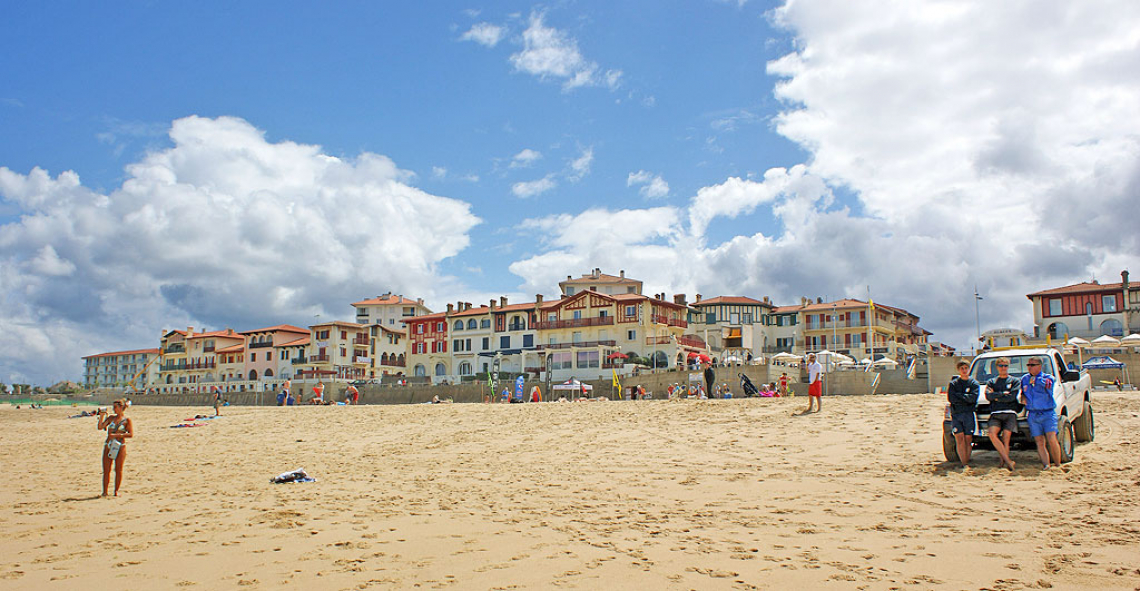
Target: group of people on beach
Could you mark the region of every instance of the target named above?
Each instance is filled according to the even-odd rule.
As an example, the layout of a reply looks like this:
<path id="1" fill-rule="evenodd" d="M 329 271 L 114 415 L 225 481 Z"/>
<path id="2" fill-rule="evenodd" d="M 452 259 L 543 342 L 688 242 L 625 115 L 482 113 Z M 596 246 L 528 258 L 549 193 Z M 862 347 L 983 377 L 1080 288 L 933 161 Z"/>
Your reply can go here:
<path id="1" fill-rule="evenodd" d="M 1009 375 L 1010 358 L 1002 357 L 996 363 L 998 374 L 983 385 L 969 375 L 970 362 L 961 361 L 956 364 L 958 375 L 951 380 L 947 389 L 947 397 L 950 405 L 951 425 L 960 464 L 965 467 L 970 463 L 973 435 L 978 431 L 977 402 L 982 395 L 989 401 L 988 437 L 1001 458 L 999 466 L 1013 471 L 1017 463 L 1008 457 L 1011 436 L 1019 431 L 1017 415 L 1022 409 L 1026 409 L 1029 432 L 1035 443 L 1044 471 L 1061 465 L 1061 451 L 1057 436 L 1058 418 L 1053 396 L 1055 377 L 1042 371 L 1042 358 L 1032 357 L 1026 362 L 1027 372 L 1020 379 Z"/>

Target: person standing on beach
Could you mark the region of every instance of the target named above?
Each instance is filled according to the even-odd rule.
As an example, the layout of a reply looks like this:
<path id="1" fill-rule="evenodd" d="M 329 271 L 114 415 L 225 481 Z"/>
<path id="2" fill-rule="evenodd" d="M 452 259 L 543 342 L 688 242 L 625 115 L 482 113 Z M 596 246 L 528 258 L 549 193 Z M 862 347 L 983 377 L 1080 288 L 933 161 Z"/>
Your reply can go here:
<path id="1" fill-rule="evenodd" d="M 816 407 L 816 412 L 821 412 L 822 382 L 822 377 L 823 369 L 820 363 L 816 359 L 816 354 L 813 353 L 808 355 L 808 377 L 809 387 L 808 391 L 809 401 L 809 406 L 800 414 L 807 414 L 812 413 L 813 401 Z"/>
<path id="2" fill-rule="evenodd" d="M 356 405 L 358 401 L 359 397 L 359 392 L 357 388 L 353 385 L 349 384 L 346 390 L 345 395 L 345 399 L 346 404 Z"/>
<path id="3" fill-rule="evenodd" d="M 788 382 L 789 380 L 786 372 L 782 372 L 782 373 L 778 381 L 779 385 L 779 389 L 778 392 L 780 396 L 788 396 Z"/>
<path id="4" fill-rule="evenodd" d="M 976 407 L 980 391 L 980 384 L 969 375 L 969 362 L 959 361 L 956 366 L 959 375 L 951 379 L 947 389 L 947 398 L 950 405 L 952 434 L 954 435 L 959 461 L 963 467 L 968 466 L 972 447 L 972 438 L 977 428 Z"/>
<path id="5" fill-rule="evenodd" d="M 97 430 L 107 430 L 107 436 L 102 451 L 102 465 L 103 469 L 102 490 L 102 496 L 107 496 L 111 468 L 113 463 L 115 472 L 115 482 L 114 495 L 117 496 L 122 482 L 122 473 L 126 455 L 125 446 L 125 439 L 133 437 L 133 424 L 130 419 L 125 417 L 126 404 L 124 400 L 120 399 L 114 401 L 112 406 L 113 414 L 105 417 L 106 413 L 105 409 L 99 410 Z"/>
<path id="6" fill-rule="evenodd" d="M 1006 356 L 996 360 L 998 375 L 986 382 L 985 397 L 990 403 L 990 415 L 987 435 L 1001 458 L 1001 466 L 1013 471 L 1016 465 L 1009 457 L 1009 444 L 1012 434 L 1018 432 L 1017 415 L 1023 408 L 1019 401 L 1021 380 L 1008 375 L 1010 360 Z"/>
<path id="7" fill-rule="evenodd" d="M 705 391 L 711 394 L 714 392 L 715 384 L 715 372 L 710 360 L 710 362 L 706 363 L 703 374 L 706 385 Z"/>
<path id="8" fill-rule="evenodd" d="M 222 394 L 220 389 L 217 385 L 212 387 L 213 399 L 213 407 L 215 412 L 215 416 L 220 416 L 220 408 L 222 405 Z"/>
<path id="9" fill-rule="evenodd" d="M 1052 466 L 1060 467 L 1061 453 L 1057 437 L 1058 419 L 1053 395 L 1054 377 L 1042 371 L 1042 360 L 1038 357 L 1031 357 L 1026 364 L 1029 372 L 1021 377 L 1022 400 L 1026 407 L 1030 435 L 1034 438 L 1043 469 L 1047 470 Z"/>
<path id="10" fill-rule="evenodd" d="M 323 380 L 319 381 L 317 386 L 312 389 L 314 394 L 313 398 L 310 401 L 311 404 L 323 404 L 324 401 L 323 396 L 325 389 Z"/>

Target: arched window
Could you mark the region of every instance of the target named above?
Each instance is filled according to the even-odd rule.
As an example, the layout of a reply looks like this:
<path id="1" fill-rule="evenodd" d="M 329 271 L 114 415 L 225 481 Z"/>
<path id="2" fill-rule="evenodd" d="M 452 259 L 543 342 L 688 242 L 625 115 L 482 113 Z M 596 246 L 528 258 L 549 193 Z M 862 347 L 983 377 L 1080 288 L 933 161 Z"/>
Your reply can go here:
<path id="1" fill-rule="evenodd" d="M 255 370 L 250 370 L 248 379 L 252 381 L 257 379 L 257 371 Z"/>
<path id="2" fill-rule="evenodd" d="M 381 357 L 381 365 L 388 365 L 389 363 L 389 357 L 387 353 L 383 353 Z"/>
<path id="3" fill-rule="evenodd" d="M 467 362 L 463 362 L 459 367 L 459 375 L 471 375 L 471 365 Z"/>
<path id="4" fill-rule="evenodd" d="M 1048 333 L 1051 338 L 1056 339 L 1061 339 L 1065 337 L 1065 335 L 1070 333 L 1069 329 L 1065 323 L 1061 322 L 1052 323 L 1048 328 Z"/>
<path id="5" fill-rule="evenodd" d="M 266 369 L 263 375 L 267 378 L 273 377 L 273 371 L 270 369 Z"/>
<path id="6" fill-rule="evenodd" d="M 402 366 L 404 365 L 404 354 L 399 354 L 398 358 L 397 359 L 397 365 Z"/>
<path id="7" fill-rule="evenodd" d="M 456 320 L 454 326 L 454 330 L 459 331 L 459 330 L 463 330 L 464 326 L 463 321 L 461 320 Z"/>
<path id="8" fill-rule="evenodd" d="M 468 320 L 467 325 L 467 329 L 476 329 L 477 327 L 477 320 L 473 318 Z"/>
<path id="9" fill-rule="evenodd" d="M 418 377 L 422 377 L 426 376 L 426 368 L 421 364 L 417 364 L 414 368 L 414 376 Z"/>
<path id="10" fill-rule="evenodd" d="M 435 367 L 435 376 L 442 376 L 446 375 L 446 366 L 442 363 L 438 363 Z"/>
<path id="11" fill-rule="evenodd" d="M 1107 319 L 1100 324 L 1100 331 L 1101 335 L 1106 335 L 1119 337 L 1123 335 L 1123 326 L 1120 321 L 1113 319 Z"/>

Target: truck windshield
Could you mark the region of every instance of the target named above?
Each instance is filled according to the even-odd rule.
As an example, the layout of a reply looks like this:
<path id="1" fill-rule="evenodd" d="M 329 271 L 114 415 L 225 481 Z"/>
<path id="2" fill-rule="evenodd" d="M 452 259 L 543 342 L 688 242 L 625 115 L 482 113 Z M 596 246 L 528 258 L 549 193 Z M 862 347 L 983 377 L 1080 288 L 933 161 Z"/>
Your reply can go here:
<path id="1" fill-rule="evenodd" d="M 983 384 L 990 379 L 998 376 L 997 364 L 999 356 L 976 360 L 972 369 L 973 378 Z M 1035 356 L 1009 356 L 1010 365 L 1008 371 L 1010 376 L 1019 377 L 1029 372 L 1025 364 Z M 1057 377 L 1051 356 L 1042 356 L 1042 372 Z"/>

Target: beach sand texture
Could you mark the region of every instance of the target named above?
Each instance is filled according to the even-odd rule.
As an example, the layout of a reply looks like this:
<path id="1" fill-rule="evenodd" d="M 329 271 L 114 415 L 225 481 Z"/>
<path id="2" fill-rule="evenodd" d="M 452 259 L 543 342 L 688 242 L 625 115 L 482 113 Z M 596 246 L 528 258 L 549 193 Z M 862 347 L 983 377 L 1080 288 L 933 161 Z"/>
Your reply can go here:
<path id="1" fill-rule="evenodd" d="M 1098 441 L 1081 445 L 1067 471 L 1040 472 L 1034 450 L 1015 451 L 1016 474 L 999 469 L 995 452 L 979 452 L 969 473 L 944 462 L 941 449 L 942 400 L 930 395 L 825 398 L 822 415 L 791 416 L 806 405 L 806 398 L 503 405 L 434 405 L 224 409 L 224 417 L 194 429 L 167 429 L 206 408 L 133 407 L 137 438 L 130 442 L 122 497 L 99 499 L 101 441 L 93 418 L 69 419 L 72 408 L 0 409 L 0 462 L 6 479 L 0 490 L 0 589 L 146 589 L 183 588 L 430 589 L 1135 589 L 1140 587 L 1140 394 L 1097 394 Z M 271 485 L 271 476 L 302 466 L 317 483 Z"/>

